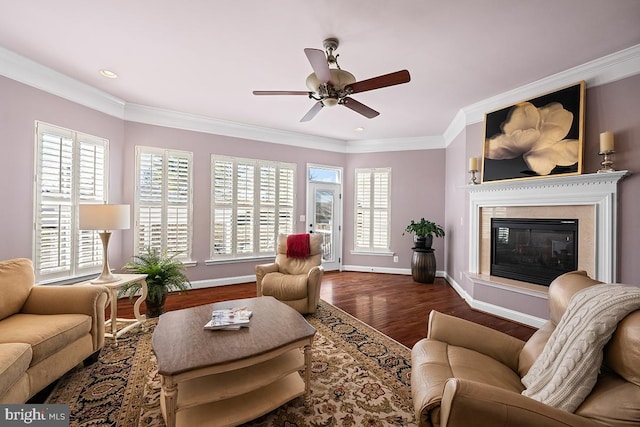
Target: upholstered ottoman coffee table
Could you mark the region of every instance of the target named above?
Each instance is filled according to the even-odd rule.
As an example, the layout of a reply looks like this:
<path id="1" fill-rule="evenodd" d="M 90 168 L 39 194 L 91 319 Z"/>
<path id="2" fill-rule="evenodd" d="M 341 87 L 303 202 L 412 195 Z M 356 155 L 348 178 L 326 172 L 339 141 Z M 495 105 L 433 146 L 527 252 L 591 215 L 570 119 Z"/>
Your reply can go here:
<path id="1" fill-rule="evenodd" d="M 236 425 L 256 418 L 280 406 L 293 398 L 303 395 L 308 403 L 310 395 L 311 347 L 316 330 L 295 310 L 271 297 L 259 297 L 218 303 L 164 313 L 160 318 L 152 339 L 162 385 L 161 398 L 162 412 L 168 427 L 181 426 L 227 426 Z M 246 307 L 253 312 L 250 325 L 237 330 L 205 330 L 204 326 L 211 318 L 212 310 Z M 303 381 L 298 371 L 303 369 L 306 373 Z"/>

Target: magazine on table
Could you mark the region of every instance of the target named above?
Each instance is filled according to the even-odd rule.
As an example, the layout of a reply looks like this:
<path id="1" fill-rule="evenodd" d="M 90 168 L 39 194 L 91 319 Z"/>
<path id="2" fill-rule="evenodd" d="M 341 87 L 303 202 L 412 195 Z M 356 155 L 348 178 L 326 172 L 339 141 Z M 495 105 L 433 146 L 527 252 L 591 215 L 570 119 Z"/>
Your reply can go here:
<path id="1" fill-rule="evenodd" d="M 211 319 L 204 327 L 205 329 L 214 330 L 237 330 L 243 327 L 249 327 L 252 312 L 245 307 L 240 307 L 238 308 L 213 310 Z"/>

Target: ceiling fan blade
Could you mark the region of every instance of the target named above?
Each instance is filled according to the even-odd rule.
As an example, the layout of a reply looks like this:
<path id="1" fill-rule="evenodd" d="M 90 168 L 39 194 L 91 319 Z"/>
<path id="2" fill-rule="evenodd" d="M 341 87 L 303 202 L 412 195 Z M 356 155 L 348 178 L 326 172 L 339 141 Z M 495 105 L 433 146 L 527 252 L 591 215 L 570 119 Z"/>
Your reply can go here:
<path id="1" fill-rule="evenodd" d="M 299 122 L 306 122 L 312 120 L 317 114 L 324 106 L 322 102 L 318 101 L 302 118 Z"/>
<path id="2" fill-rule="evenodd" d="M 354 83 L 345 87 L 345 89 L 351 93 L 357 93 L 404 83 L 410 82 L 410 75 L 407 70 L 403 70 L 383 75 Z"/>
<path id="3" fill-rule="evenodd" d="M 310 48 L 305 48 L 304 51 L 317 77 L 321 83 L 325 83 L 330 81 L 331 77 L 330 71 L 325 53 L 322 50 Z"/>
<path id="4" fill-rule="evenodd" d="M 379 115 L 380 113 L 365 105 L 359 102 L 352 98 L 347 97 L 342 100 L 342 105 L 370 119 L 375 117 Z"/>
<path id="5" fill-rule="evenodd" d="M 310 92 L 306 91 L 253 91 L 254 96 L 255 95 L 306 95 L 310 95 Z"/>

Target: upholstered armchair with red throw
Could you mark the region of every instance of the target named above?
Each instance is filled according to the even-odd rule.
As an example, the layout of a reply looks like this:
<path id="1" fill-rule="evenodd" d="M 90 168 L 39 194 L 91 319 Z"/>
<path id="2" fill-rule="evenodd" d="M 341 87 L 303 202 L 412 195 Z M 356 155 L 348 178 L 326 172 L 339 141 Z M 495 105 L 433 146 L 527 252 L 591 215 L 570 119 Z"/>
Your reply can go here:
<path id="1" fill-rule="evenodd" d="M 315 312 L 320 296 L 320 287 L 324 270 L 321 264 L 321 250 L 322 236 L 318 234 L 296 234 L 287 236 L 281 234 L 278 238 L 275 263 L 256 265 L 257 296 L 271 296 L 290 306 L 303 314 Z"/>

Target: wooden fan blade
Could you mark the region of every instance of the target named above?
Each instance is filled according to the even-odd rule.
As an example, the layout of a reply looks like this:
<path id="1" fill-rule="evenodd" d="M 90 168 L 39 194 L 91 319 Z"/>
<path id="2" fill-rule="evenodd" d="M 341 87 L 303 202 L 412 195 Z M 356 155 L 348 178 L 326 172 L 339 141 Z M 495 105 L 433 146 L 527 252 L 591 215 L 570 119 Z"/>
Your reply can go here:
<path id="1" fill-rule="evenodd" d="M 357 93 L 404 83 L 410 82 L 410 73 L 406 70 L 396 72 L 387 74 L 354 83 L 345 87 L 346 90 L 350 93 Z"/>
<path id="2" fill-rule="evenodd" d="M 380 113 L 361 103 L 357 101 L 352 98 L 347 97 L 342 100 L 342 105 L 370 119 L 375 117 L 379 115 Z"/>
<path id="3" fill-rule="evenodd" d="M 330 71 L 325 53 L 322 50 L 310 48 L 305 48 L 304 51 L 317 77 L 321 83 L 325 83 L 330 81 L 331 77 Z"/>
<path id="4" fill-rule="evenodd" d="M 306 95 L 310 95 L 310 92 L 306 91 L 253 91 L 254 96 L 255 95 Z"/>
<path id="5" fill-rule="evenodd" d="M 322 102 L 318 101 L 302 118 L 299 122 L 305 122 L 309 121 L 314 118 L 317 114 L 324 106 Z"/>

